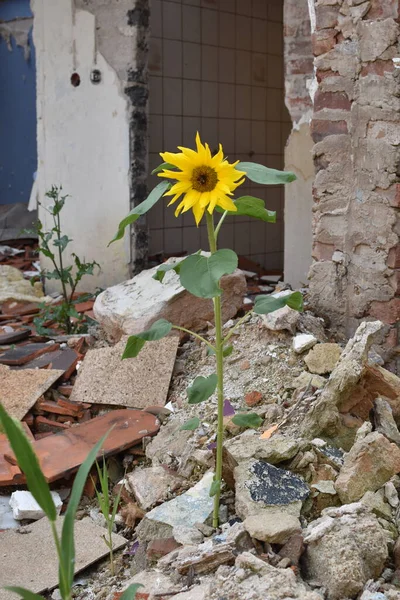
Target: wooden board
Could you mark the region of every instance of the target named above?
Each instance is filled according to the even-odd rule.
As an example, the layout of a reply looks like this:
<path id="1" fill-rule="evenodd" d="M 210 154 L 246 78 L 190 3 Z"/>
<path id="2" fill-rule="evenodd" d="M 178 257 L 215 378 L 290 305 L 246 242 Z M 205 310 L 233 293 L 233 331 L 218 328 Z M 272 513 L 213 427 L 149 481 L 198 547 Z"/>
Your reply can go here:
<path id="1" fill-rule="evenodd" d="M 105 415 L 100 416 L 80 425 L 33 442 L 33 448 L 38 457 L 41 467 L 48 482 L 67 477 L 76 471 L 85 459 L 92 448 L 107 432 L 108 434 L 102 449 L 99 453 L 99 457 L 111 455 L 122 451 L 138 443 L 143 437 L 155 435 L 159 428 L 159 422 L 155 416 L 143 411 L 122 409 L 112 411 Z M 17 464 L 15 457 L 12 453 L 6 453 L 6 459 L 13 464 Z M 23 481 L 23 476 L 15 475 L 14 481 L 19 480 Z"/>

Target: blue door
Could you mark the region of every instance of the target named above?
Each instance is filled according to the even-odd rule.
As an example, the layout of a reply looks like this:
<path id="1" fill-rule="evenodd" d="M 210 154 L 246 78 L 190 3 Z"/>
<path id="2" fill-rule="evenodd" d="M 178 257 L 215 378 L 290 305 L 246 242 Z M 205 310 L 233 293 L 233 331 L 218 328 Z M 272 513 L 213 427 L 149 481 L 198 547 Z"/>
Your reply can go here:
<path id="1" fill-rule="evenodd" d="M 37 168 L 36 121 L 36 88 L 35 53 L 32 38 L 33 17 L 28 0 L 0 0 L 0 205 L 22 202 L 27 203 L 30 195 L 34 174 Z"/>

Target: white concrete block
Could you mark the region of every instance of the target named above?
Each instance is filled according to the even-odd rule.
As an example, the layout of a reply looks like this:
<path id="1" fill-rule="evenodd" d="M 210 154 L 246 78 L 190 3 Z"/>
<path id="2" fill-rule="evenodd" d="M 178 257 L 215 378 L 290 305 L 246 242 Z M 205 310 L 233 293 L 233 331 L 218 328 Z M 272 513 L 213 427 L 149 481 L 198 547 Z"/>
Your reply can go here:
<path id="1" fill-rule="evenodd" d="M 9 503 L 13 511 L 14 519 L 19 520 L 29 519 L 30 520 L 38 520 L 44 517 L 45 514 L 29 491 L 17 491 L 12 493 Z M 51 492 L 52 497 L 58 514 L 60 514 L 63 503 L 58 492 Z"/>

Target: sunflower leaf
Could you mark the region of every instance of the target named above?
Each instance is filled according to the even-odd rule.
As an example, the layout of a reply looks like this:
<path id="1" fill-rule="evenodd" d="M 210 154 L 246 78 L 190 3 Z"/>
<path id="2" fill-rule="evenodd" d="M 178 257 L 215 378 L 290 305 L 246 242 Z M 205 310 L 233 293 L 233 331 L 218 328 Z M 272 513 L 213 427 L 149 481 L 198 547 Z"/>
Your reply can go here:
<path id="1" fill-rule="evenodd" d="M 296 175 L 292 172 L 281 171 L 269 168 L 261 164 L 249 162 L 241 162 L 235 167 L 239 170 L 245 172 L 247 177 L 252 181 L 261 184 L 268 185 L 287 184 L 297 179 Z"/>
<path id="2" fill-rule="evenodd" d="M 255 301 L 254 310 L 255 314 L 268 314 L 286 306 L 287 306 L 302 313 L 303 307 L 303 297 L 301 293 L 297 291 L 289 295 L 278 297 L 271 295 L 267 296 L 261 295 L 256 297 Z"/>
<path id="3" fill-rule="evenodd" d="M 232 422 L 236 425 L 241 427 L 254 428 L 258 428 L 262 424 L 263 420 L 258 414 L 254 413 L 248 413 L 246 414 L 242 413 L 236 415 L 232 418 Z"/>
<path id="4" fill-rule="evenodd" d="M 112 243 L 123 238 L 126 227 L 133 223 L 142 215 L 148 212 L 156 203 L 167 190 L 171 187 L 171 183 L 168 181 L 163 181 L 154 188 L 145 201 L 144 201 L 132 209 L 128 215 L 120 222 L 118 230 L 113 239 L 109 242 L 108 246 Z"/>
<path id="5" fill-rule="evenodd" d="M 171 270 L 173 270 L 178 274 L 179 274 L 181 266 L 181 262 L 177 262 L 179 263 L 165 263 L 160 265 L 155 273 L 152 278 L 161 282 L 162 282 L 164 278 L 166 273 Z"/>
<path id="6" fill-rule="evenodd" d="M 236 253 L 229 249 L 221 249 L 207 257 L 200 255 L 192 255 L 188 257 L 181 263 L 180 274 L 181 285 L 194 296 L 204 298 L 212 298 L 221 295 L 222 291 L 219 285 L 219 281 L 223 275 L 230 274 L 237 268 L 238 260 Z"/>
<path id="7" fill-rule="evenodd" d="M 237 211 L 228 211 L 227 214 L 234 216 L 249 216 L 265 222 L 272 223 L 276 223 L 276 211 L 271 211 L 266 209 L 264 200 L 251 196 L 243 196 L 233 201 L 237 208 Z M 219 207 L 215 209 L 223 213 L 225 211 Z"/>
<path id="8" fill-rule="evenodd" d="M 174 165 L 170 163 L 164 162 L 159 165 L 154 169 L 151 172 L 152 175 L 154 175 L 164 170 L 177 170 L 177 167 Z"/>
<path id="9" fill-rule="evenodd" d="M 187 389 L 188 397 L 188 404 L 197 404 L 202 402 L 210 398 L 215 391 L 217 384 L 218 379 L 216 374 L 211 374 L 209 377 L 197 376 L 192 385 Z"/>
<path id="10" fill-rule="evenodd" d="M 151 325 L 149 329 L 140 333 L 129 337 L 123 354 L 121 359 L 136 357 L 147 341 L 156 341 L 166 336 L 172 330 L 172 324 L 164 319 L 159 319 Z"/>
<path id="11" fill-rule="evenodd" d="M 198 428 L 200 424 L 200 419 L 197 417 L 193 417 L 186 422 L 180 427 L 180 431 L 188 430 L 190 431 L 194 430 Z"/>

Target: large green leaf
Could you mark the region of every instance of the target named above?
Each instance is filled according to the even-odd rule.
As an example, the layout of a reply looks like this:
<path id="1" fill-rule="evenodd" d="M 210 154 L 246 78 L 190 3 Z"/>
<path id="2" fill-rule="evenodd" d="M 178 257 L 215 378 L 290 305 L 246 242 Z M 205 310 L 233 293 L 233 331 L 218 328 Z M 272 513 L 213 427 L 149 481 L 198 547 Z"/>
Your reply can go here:
<path id="1" fill-rule="evenodd" d="M 246 176 L 251 180 L 257 183 L 267 185 L 273 185 L 289 183 L 297 179 L 296 175 L 292 172 L 287 172 L 269 168 L 261 164 L 249 162 L 240 162 L 236 167 L 238 170 L 246 172 Z"/>
<path id="2" fill-rule="evenodd" d="M 237 211 L 228 211 L 227 215 L 238 216 L 249 216 L 265 222 L 272 223 L 276 223 L 276 211 L 271 211 L 266 209 L 264 200 L 251 196 L 244 196 L 235 200 L 234 203 L 237 207 Z M 217 207 L 218 212 L 224 212 L 223 210 Z"/>
<path id="3" fill-rule="evenodd" d="M 145 586 L 143 586 L 143 585 L 139 583 L 140 584 L 131 584 L 124 592 L 120 598 L 120 600 L 135 600 L 138 589 Z"/>
<path id="4" fill-rule="evenodd" d="M 166 336 L 172 330 L 172 324 L 163 318 L 153 323 L 149 329 L 140 333 L 129 337 L 123 354 L 121 359 L 136 357 L 147 341 L 156 341 Z"/>
<path id="5" fill-rule="evenodd" d="M 13 420 L 7 413 L 0 403 L 0 422 L 10 443 L 10 445 L 16 457 L 19 467 L 26 477 L 27 485 L 30 491 L 39 505 L 51 521 L 55 521 L 57 517 L 57 512 L 50 491 L 49 487 L 41 470 L 36 456 L 29 441 L 25 435 L 19 423 Z"/>
<path id="6" fill-rule="evenodd" d="M 75 478 L 67 508 L 64 518 L 61 537 L 61 553 L 59 569 L 59 584 L 60 592 L 63 598 L 68 597 L 73 581 L 75 566 L 74 522 L 76 514 L 89 473 L 104 442 L 107 437 L 108 432 L 92 449 L 80 467 Z"/>
<path id="7" fill-rule="evenodd" d="M 159 266 L 156 272 L 153 276 L 153 279 L 157 280 L 161 282 L 162 282 L 164 278 L 166 273 L 171 270 L 173 270 L 178 274 L 179 274 L 181 265 L 181 261 L 177 263 L 164 263 Z"/>
<path id="8" fill-rule="evenodd" d="M 163 181 L 154 188 L 145 201 L 144 201 L 132 209 L 128 215 L 120 222 L 117 233 L 108 245 L 123 238 L 125 230 L 125 228 L 133 223 L 142 215 L 149 211 L 157 202 L 166 191 L 171 187 L 171 183 L 167 181 Z"/>
<path id="9" fill-rule="evenodd" d="M 196 429 L 199 427 L 200 423 L 200 419 L 197 417 L 193 417 L 183 424 L 180 428 L 181 431 L 187 430 L 191 431 Z"/>
<path id="10" fill-rule="evenodd" d="M 197 404 L 202 402 L 208 399 L 215 391 L 217 384 L 218 378 L 216 374 L 211 374 L 209 377 L 197 376 L 193 383 L 187 390 L 188 396 L 188 400 L 189 404 Z"/>
<path id="11" fill-rule="evenodd" d="M 286 306 L 288 306 L 293 309 L 301 312 L 303 309 L 303 298 L 301 293 L 297 291 L 289 295 L 278 297 L 274 297 L 273 295 L 265 296 L 261 295 L 256 297 L 255 301 L 254 312 L 258 314 L 268 314 Z"/>
<path id="12" fill-rule="evenodd" d="M 24 588 L 16 586 L 8 586 L 3 589 L 5 589 L 20 595 L 20 597 L 24 600 L 44 600 L 43 596 L 34 593 Z"/>
<path id="13" fill-rule="evenodd" d="M 159 165 L 154 169 L 151 172 L 152 175 L 154 175 L 164 170 L 176 170 L 177 168 L 176 166 L 171 164 L 171 163 L 164 162 Z"/>
<path id="14" fill-rule="evenodd" d="M 262 424 L 263 420 L 258 414 L 254 413 L 242 413 L 236 415 L 232 418 L 232 422 L 236 425 L 241 427 L 254 428 L 258 428 Z"/>
<path id="15" fill-rule="evenodd" d="M 203 298 L 212 298 L 221 295 L 222 291 L 219 285 L 220 278 L 224 275 L 233 273 L 238 264 L 238 258 L 235 252 L 229 249 L 222 249 L 207 257 L 196 254 L 188 257 L 181 263 L 180 274 L 180 280 L 183 287 L 195 296 Z"/>

